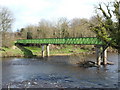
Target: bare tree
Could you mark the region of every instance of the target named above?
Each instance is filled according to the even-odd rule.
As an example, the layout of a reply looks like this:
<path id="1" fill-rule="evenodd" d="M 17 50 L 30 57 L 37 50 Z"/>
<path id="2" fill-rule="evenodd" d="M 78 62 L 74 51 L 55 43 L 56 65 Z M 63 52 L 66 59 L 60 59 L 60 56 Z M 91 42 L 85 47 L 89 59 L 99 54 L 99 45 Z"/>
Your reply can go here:
<path id="1" fill-rule="evenodd" d="M 12 12 L 7 8 L 5 7 L 0 7 L 0 31 L 7 32 L 5 31 L 10 31 L 11 29 L 11 28 L 13 21 L 14 21 Z"/>
<path id="2" fill-rule="evenodd" d="M 73 18 L 75 19 L 71 20 L 70 29 L 71 27 L 70 33 L 71 37 L 93 37 L 96 35 L 90 30 L 89 25 L 89 20 L 84 18 L 80 19 L 82 18 Z"/>
<path id="3" fill-rule="evenodd" d="M 57 35 L 60 39 L 61 38 L 69 37 L 69 21 L 67 20 L 68 19 L 63 17 L 61 18 L 57 21 L 56 29 L 57 27 Z"/>
<path id="4" fill-rule="evenodd" d="M 7 47 L 11 46 L 11 42 L 13 42 L 11 41 L 14 38 L 12 37 L 13 35 L 11 36 L 11 31 L 13 31 L 11 29 L 12 28 L 12 25 L 14 20 L 13 18 L 13 15 L 12 12 L 9 9 L 5 7 L 0 7 L 0 33 L 2 36 L 1 37 L 2 39 L 0 43 L 2 43 L 2 46 Z M 11 41 L 11 42 L 10 42 Z"/>

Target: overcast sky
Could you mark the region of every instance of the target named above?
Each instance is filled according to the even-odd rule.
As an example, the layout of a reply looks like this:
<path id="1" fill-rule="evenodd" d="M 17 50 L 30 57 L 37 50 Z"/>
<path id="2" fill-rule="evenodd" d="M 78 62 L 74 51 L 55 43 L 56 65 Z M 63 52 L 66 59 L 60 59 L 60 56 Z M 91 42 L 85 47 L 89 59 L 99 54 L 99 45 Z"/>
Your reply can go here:
<path id="1" fill-rule="evenodd" d="M 33 24 L 37 24 L 41 19 L 52 20 L 50 21 L 56 20 L 56 19 L 61 17 L 65 17 L 69 19 L 76 18 L 89 18 L 94 15 L 94 6 L 98 4 L 100 2 L 104 2 L 113 1 L 115 0 L 0 0 L 0 6 L 4 6 L 9 8 L 13 13 L 14 15 L 15 21 L 14 25 L 13 30 L 15 30 L 25 27 L 26 25 Z"/>

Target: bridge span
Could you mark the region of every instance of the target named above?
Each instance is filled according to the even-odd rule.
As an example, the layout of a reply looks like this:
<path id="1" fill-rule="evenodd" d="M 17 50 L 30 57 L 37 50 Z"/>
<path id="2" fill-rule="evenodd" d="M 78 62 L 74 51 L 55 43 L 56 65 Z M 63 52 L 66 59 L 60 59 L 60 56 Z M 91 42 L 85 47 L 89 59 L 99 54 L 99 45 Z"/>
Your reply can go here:
<path id="1" fill-rule="evenodd" d="M 49 47 L 49 45 L 52 44 L 66 44 L 70 45 L 68 44 L 79 45 L 95 45 L 96 47 L 96 56 L 97 64 L 100 65 L 102 60 L 103 62 L 103 64 L 106 65 L 107 63 L 107 44 L 102 40 L 96 37 L 80 37 L 76 38 L 49 38 L 35 39 L 19 39 L 15 41 L 15 44 L 18 45 L 24 45 L 22 46 L 29 44 L 41 44 L 42 46 L 42 57 L 43 57 L 45 56 L 44 53 L 45 49 L 44 51 L 44 45 L 46 45 L 46 56 L 47 56 L 49 56 L 49 50 L 50 52 Z"/>

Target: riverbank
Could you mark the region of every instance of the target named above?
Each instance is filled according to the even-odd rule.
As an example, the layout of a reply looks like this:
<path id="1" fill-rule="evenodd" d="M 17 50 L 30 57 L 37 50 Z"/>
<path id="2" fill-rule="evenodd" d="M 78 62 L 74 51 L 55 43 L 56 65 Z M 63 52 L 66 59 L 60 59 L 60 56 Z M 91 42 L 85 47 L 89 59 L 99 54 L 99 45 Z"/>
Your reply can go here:
<path id="1" fill-rule="evenodd" d="M 71 55 L 78 54 L 82 54 L 86 53 L 93 54 L 95 53 L 95 49 L 91 47 L 88 46 L 83 48 L 83 47 L 76 45 L 77 46 L 73 45 L 75 46 L 71 45 L 62 45 L 64 46 L 60 45 L 62 46 L 55 45 L 51 45 L 50 48 L 50 56 L 57 56 L 55 55 L 60 56 Z M 1 53 L 0 57 L 24 57 L 24 52 L 19 49 L 18 47 L 14 46 L 13 46 L 10 48 L 1 47 L 0 49 L 0 53 Z M 30 46 L 32 47 L 24 47 L 29 50 L 33 53 L 34 56 L 36 56 L 40 57 L 41 55 L 41 48 L 40 47 L 36 47 Z M 108 52 L 116 52 L 118 51 L 112 48 L 110 48 L 109 47 Z"/>
<path id="2" fill-rule="evenodd" d="M 71 45 L 57 46 L 53 45 L 51 46 L 50 47 L 50 56 L 58 55 L 62 56 L 60 55 L 64 56 L 65 55 L 70 55 L 76 53 L 81 53 L 90 51 L 87 49 L 81 49 L 80 47 L 76 47 Z M 17 48 L 19 47 L 14 46 L 10 48 L 6 48 L 2 47 L 0 49 L 1 56 L 0 57 L 24 57 L 24 52 L 20 50 L 22 49 Z M 41 56 L 41 48 L 39 47 L 34 47 L 30 46 L 32 47 L 24 47 L 29 50 L 33 53 L 34 56 L 39 56 L 37 57 Z"/>

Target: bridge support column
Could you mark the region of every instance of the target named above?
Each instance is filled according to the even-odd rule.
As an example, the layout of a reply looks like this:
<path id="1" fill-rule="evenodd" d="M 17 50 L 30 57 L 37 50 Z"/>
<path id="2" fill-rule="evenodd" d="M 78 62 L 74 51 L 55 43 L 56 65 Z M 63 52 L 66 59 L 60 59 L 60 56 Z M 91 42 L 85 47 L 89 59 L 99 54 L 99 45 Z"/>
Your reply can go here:
<path id="1" fill-rule="evenodd" d="M 103 47 L 103 64 L 106 65 L 107 63 L 107 48 Z"/>
<path id="2" fill-rule="evenodd" d="M 43 58 L 45 53 L 44 49 L 44 45 L 42 45 L 42 56 Z"/>
<path id="3" fill-rule="evenodd" d="M 46 55 L 48 58 L 49 54 L 49 45 L 51 44 L 47 44 L 46 47 Z"/>
<path id="4" fill-rule="evenodd" d="M 101 46 L 96 46 L 96 55 L 97 65 L 101 65 Z"/>
<path id="5" fill-rule="evenodd" d="M 102 64 L 105 65 L 107 64 L 107 48 L 104 46 L 96 46 L 96 53 L 97 65 L 101 65 L 101 60 L 102 62 Z"/>

